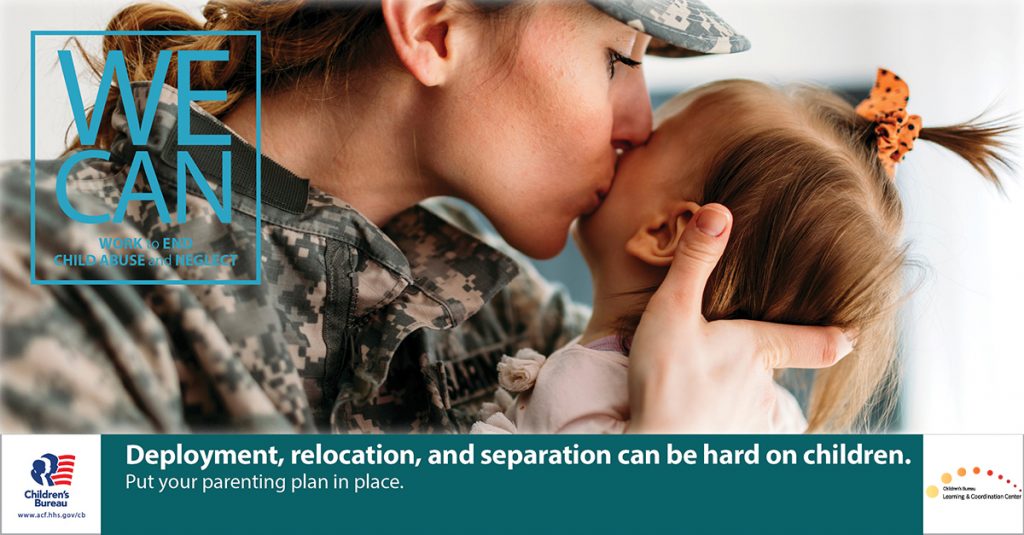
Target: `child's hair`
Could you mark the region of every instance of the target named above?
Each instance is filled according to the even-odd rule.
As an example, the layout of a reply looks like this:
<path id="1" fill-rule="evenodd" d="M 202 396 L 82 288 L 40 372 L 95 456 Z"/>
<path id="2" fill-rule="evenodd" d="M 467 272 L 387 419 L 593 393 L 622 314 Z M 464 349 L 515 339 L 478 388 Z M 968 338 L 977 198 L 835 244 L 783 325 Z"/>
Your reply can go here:
<path id="1" fill-rule="evenodd" d="M 828 90 L 804 86 L 781 90 L 754 81 L 728 80 L 701 87 L 692 106 L 723 106 L 733 124 L 706 168 L 701 203 L 722 203 L 734 216 L 734 232 L 706 287 L 702 309 L 706 320 L 750 319 L 792 324 L 830 325 L 859 331 L 856 350 L 833 367 L 816 371 L 808 409 L 808 431 L 842 431 L 869 426 L 869 416 L 889 416 L 895 385 L 896 318 L 902 295 L 902 268 L 908 262 L 901 238 L 903 211 L 896 185 L 879 160 L 875 123 L 859 115 L 850 104 Z M 983 176 L 999 187 L 994 165 L 1009 166 L 1002 137 L 1014 129 L 1005 121 L 970 122 L 949 127 L 921 129 L 920 139 L 937 143 L 964 158 Z M 621 332 L 627 343 L 639 320 L 639 313 L 623 319 Z M 744 117 L 764 117 L 765 110 L 778 121 L 744 121 Z"/>

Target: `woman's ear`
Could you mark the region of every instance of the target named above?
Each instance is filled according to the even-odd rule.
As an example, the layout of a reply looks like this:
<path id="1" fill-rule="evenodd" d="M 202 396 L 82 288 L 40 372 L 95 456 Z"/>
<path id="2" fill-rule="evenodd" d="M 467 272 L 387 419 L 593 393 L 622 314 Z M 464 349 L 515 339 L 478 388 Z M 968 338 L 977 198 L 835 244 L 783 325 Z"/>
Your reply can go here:
<path id="1" fill-rule="evenodd" d="M 450 26 L 455 13 L 450 9 L 444 0 L 381 0 L 382 11 L 388 32 L 399 59 L 409 72 L 424 86 L 433 87 L 444 83 L 450 69 L 450 56 L 448 45 Z"/>
<path id="2" fill-rule="evenodd" d="M 672 262 L 686 226 L 701 206 L 693 201 L 682 201 L 670 206 L 669 209 L 658 214 L 641 227 L 626 243 L 626 251 L 633 256 L 653 266 L 668 267 Z"/>

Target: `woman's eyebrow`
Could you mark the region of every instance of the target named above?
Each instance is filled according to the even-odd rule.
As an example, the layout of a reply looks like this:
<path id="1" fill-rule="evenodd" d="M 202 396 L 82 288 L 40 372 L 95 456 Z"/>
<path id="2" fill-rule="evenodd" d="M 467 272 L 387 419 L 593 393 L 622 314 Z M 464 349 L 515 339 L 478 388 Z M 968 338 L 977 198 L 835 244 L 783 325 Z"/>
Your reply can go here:
<path id="1" fill-rule="evenodd" d="M 632 28 L 626 28 L 615 37 L 614 42 L 620 44 L 624 47 L 623 50 L 632 52 L 640 34 L 638 31 Z"/>

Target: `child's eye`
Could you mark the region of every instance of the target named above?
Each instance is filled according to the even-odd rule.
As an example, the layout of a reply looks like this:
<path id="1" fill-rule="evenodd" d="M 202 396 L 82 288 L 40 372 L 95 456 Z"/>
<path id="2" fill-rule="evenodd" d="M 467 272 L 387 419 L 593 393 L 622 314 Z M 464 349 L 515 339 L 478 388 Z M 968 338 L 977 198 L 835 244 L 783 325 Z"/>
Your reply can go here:
<path id="1" fill-rule="evenodd" d="M 641 62 L 634 60 L 631 58 L 623 55 L 614 50 L 610 49 L 608 50 L 609 56 L 609 79 L 614 79 L 616 64 L 621 63 L 631 68 L 635 68 L 641 65 Z"/>

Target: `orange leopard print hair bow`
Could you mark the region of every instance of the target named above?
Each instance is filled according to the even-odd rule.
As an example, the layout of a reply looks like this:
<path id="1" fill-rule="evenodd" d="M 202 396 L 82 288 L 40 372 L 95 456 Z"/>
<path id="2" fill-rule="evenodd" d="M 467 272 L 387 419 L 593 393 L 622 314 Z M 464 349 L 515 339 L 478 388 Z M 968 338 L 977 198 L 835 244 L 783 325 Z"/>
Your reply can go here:
<path id="1" fill-rule="evenodd" d="M 909 115 L 905 109 L 909 100 L 909 89 L 906 82 L 890 71 L 880 68 L 877 74 L 876 85 L 871 89 L 869 97 L 857 105 L 856 112 L 861 116 L 876 123 L 875 131 L 877 138 L 879 158 L 890 177 L 895 176 L 895 167 L 913 147 L 914 141 L 919 137 L 922 127 L 921 117 L 917 115 Z"/>

